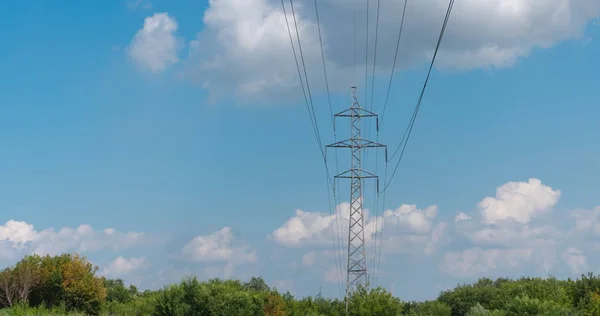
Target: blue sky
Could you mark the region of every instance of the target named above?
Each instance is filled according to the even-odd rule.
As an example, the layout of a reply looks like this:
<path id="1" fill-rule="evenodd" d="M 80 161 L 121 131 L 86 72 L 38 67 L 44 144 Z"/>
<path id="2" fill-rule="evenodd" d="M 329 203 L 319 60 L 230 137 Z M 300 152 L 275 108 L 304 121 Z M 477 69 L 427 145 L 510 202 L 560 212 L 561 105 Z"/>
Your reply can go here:
<path id="1" fill-rule="evenodd" d="M 339 296 L 332 245 L 324 169 L 303 102 L 280 4 L 270 0 L 179 1 L 175 4 L 165 1 L 69 3 L 66 7 L 35 0 L 0 4 L 2 55 L 0 59 L 0 175 L 0 265 L 10 265 L 25 253 L 83 252 L 108 276 L 120 277 L 143 288 L 156 288 L 187 275 L 233 277 L 264 276 L 269 283 L 301 295 L 315 294 L 321 285 L 325 295 Z M 404 299 L 432 299 L 442 289 L 483 276 L 555 275 L 570 278 L 586 271 L 598 272 L 595 237 L 599 233 L 600 150 L 597 145 L 600 89 L 599 4 L 592 0 L 570 5 L 567 0 L 495 2 L 464 1 L 456 5 L 406 153 L 388 193 L 379 283 Z M 426 73 L 426 68 L 445 9 L 445 0 L 409 5 L 404 39 L 380 140 L 395 148 L 408 121 Z M 364 95 L 364 40 L 358 43 L 359 66 L 353 65 L 349 9 L 342 2 L 329 0 L 320 7 L 334 112 L 350 106 L 349 85 L 358 84 L 361 100 Z M 298 1 L 299 28 L 324 144 L 333 142 L 312 2 Z M 388 1 L 382 17 L 373 109 L 381 112 L 394 50 L 400 1 Z M 365 195 L 366 208 L 374 209 L 372 194 Z M 364 39 L 364 21 L 359 20 L 359 39 Z M 341 203 L 348 199 L 343 186 Z"/>

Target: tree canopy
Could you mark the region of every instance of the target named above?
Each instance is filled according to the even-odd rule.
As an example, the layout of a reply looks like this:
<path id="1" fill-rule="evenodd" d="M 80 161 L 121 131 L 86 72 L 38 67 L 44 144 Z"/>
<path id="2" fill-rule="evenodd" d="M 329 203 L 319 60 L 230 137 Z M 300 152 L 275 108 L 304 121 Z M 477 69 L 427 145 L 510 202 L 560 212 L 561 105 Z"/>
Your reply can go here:
<path id="1" fill-rule="evenodd" d="M 27 256 L 13 266 L 0 271 L 0 315 L 130 315 L 177 316 L 323 316 L 345 315 L 350 316 L 510 316 L 533 315 L 551 316 L 568 315 L 600 315 L 600 278 L 592 274 L 583 275 L 577 280 L 559 280 L 553 277 L 545 278 L 495 279 L 483 278 L 472 284 L 462 284 L 453 289 L 441 292 L 437 299 L 423 302 L 407 302 L 395 297 L 383 288 L 358 288 L 348 299 L 348 313 L 345 300 L 316 297 L 295 298 L 290 292 L 282 293 L 271 287 L 260 277 L 254 277 L 247 281 L 214 279 L 202 281 L 194 277 L 184 279 L 180 282 L 155 291 L 139 291 L 135 285 L 127 285 L 120 279 L 108 279 L 97 275 L 98 268 L 94 266 L 84 257 L 74 254 L 65 254 L 58 256 Z"/>

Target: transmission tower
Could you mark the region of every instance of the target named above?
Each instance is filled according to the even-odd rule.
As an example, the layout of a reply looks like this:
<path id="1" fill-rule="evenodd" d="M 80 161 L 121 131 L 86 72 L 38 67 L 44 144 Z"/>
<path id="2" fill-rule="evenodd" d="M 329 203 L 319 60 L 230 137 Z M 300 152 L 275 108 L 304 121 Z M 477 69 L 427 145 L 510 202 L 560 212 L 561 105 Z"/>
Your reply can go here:
<path id="1" fill-rule="evenodd" d="M 351 184 L 350 195 L 351 204 L 350 209 L 348 239 L 346 297 L 360 285 L 367 286 L 367 271 L 365 245 L 364 223 L 363 210 L 363 190 L 362 185 L 365 179 L 375 179 L 377 182 L 377 190 L 379 193 L 379 181 L 378 176 L 362 169 L 361 159 L 363 148 L 375 148 L 382 147 L 386 149 L 386 161 L 387 159 L 387 146 L 382 144 L 363 139 L 361 132 L 361 118 L 375 118 L 377 131 L 379 127 L 379 122 L 377 114 L 362 108 L 356 95 L 356 87 L 351 87 L 352 95 L 352 106 L 348 109 L 334 115 L 334 118 L 342 117 L 351 119 L 351 134 L 349 139 L 337 142 L 326 146 L 326 148 L 349 148 L 351 152 L 351 164 L 350 169 L 335 176 L 334 178 L 350 179 Z"/>

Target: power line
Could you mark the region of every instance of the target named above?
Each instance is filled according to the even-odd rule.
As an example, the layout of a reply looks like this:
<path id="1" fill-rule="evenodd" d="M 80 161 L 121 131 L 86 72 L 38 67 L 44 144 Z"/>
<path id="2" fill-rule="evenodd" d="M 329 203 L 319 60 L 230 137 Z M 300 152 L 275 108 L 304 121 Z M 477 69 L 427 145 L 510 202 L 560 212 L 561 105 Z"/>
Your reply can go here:
<path id="1" fill-rule="evenodd" d="M 381 1 L 377 0 L 377 13 L 375 21 L 375 45 L 373 55 L 373 65 L 371 83 L 371 104 L 370 102 L 371 110 L 373 107 L 373 99 L 375 95 L 375 71 L 377 63 L 377 49 L 379 38 L 379 17 L 381 6 Z M 375 231 L 373 235 L 373 243 L 372 241 L 373 253 L 372 266 L 375 267 L 376 258 L 377 254 L 377 228 L 379 224 L 379 195 L 378 188 L 373 189 L 373 198 L 375 201 Z M 376 175 L 379 168 L 379 150 L 375 154 L 375 173 Z M 377 137 L 375 141 L 379 143 L 379 127 L 377 127 Z M 367 163 L 369 159 L 369 152 L 366 152 L 365 163 Z M 378 272 L 375 268 L 372 274 L 376 276 Z M 367 130 L 367 135 L 371 130 L 369 127 Z M 387 161 L 386 163 L 386 173 L 387 171 Z M 385 210 L 385 205 L 383 209 Z"/>
<path id="2" fill-rule="evenodd" d="M 372 71 L 371 90 L 371 94 L 369 106 L 369 110 L 372 111 L 373 107 L 374 92 L 375 74 L 376 63 L 377 57 L 378 35 L 379 26 L 380 6 L 380 0 L 377 0 L 376 21 L 375 32 L 374 53 Z M 368 96 L 367 89 L 367 80 L 368 72 L 367 74 L 368 58 L 368 40 L 369 26 L 368 22 L 369 12 L 368 8 L 369 8 L 368 0 L 367 1 L 367 38 L 366 42 L 365 72 L 365 98 L 369 97 Z M 370 125 L 371 121 L 366 122 L 367 126 L 367 137 L 371 136 L 370 135 Z M 365 152 L 365 163 L 368 163 L 368 156 L 369 152 Z"/>
<path id="3" fill-rule="evenodd" d="M 325 81 L 328 99 L 328 103 L 332 122 L 332 126 L 334 137 L 334 141 L 337 142 L 337 136 L 334 119 L 328 79 L 325 57 L 323 45 L 322 37 L 317 0 L 314 0 L 314 4 L 317 24 L 318 30 L 320 47 L 323 67 Z M 341 235 L 340 228 L 342 227 L 336 225 L 337 231 L 334 232 L 333 223 L 331 226 L 333 238 L 335 256 L 339 266 L 340 288 L 340 292 L 342 292 L 341 288 L 342 276 L 341 245 Z M 332 187 L 334 204 L 332 209 L 330 197 L 328 195 L 330 210 L 330 214 L 334 220 L 337 215 L 335 211 L 337 209 L 336 204 L 336 192 L 335 187 Z M 339 167 L 337 150 L 335 152 L 335 159 L 336 173 L 339 173 Z"/>
<path id="4" fill-rule="evenodd" d="M 374 89 L 375 73 L 377 56 L 378 38 L 380 10 L 380 0 L 377 0 L 376 27 L 375 36 L 374 51 L 374 55 L 372 71 L 371 93 L 370 106 L 371 106 L 370 110 L 372 110 L 374 93 Z"/>
<path id="5" fill-rule="evenodd" d="M 357 53 L 356 49 L 357 45 L 357 32 L 356 13 L 357 13 L 356 6 L 356 1 L 358 0 L 353 0 L 353 39 L 354 45 L 353 43 L 354 61 L 355 78 L 356 82 L 358 79 L 357 68 L 358 68 L 357 59 Z"/>
<path id="6" fill-rule="evenodd" d="M 368 58 L 369 36 L 369 0 L 366 0 L 366 33 L 365 38 L 366 36 L 365 43 L 365 66 L 364 86 L 365 96 L 364 94 L 365 101 L 368 96 L 368 81 L 367 83 L 368 77 Z"/>
<path id="7" fill-rule="evenodd" d="M 388 188 L 394 177 L 398 169 L 399 164 L 402 159 L 408 141 L 412 132 L 413 127 L 428 83 L 433 66 L 443 38 L 452 9 L 455 0 L 450 0 L 446 15 L 442 27 L 432 59 L 426 78 L 414 111 L 406 131 L 392 158 L 393 158 L 402 146 L 402 150 L 399 157 L 391 177 L 388 183 L 384 186 L 384 192 Z"/>
<path id="8" fill-rule="evenodd" d="M 297 56 L 289 21 L 287 15 L 284 0 L 281 0 L 282 8 L 291 45 L 302 89 L 305 102 L 313 130 L 325 167 L 328 190 L 328 198 L 331 214 L 331 196 L 329 190 L 330 186 L 334 194 L 334 203 L 335 201 L 335 190 L 330 178 L 331 178 L 323 148 L 319 131 L 310 89 L 301 43 L 293 4 L 293 0 L 290 1 L 298 45 L 299 49 L 306 82 L 306 89 L 305 89 L 301 71 Z M 340 259 L 340 281 L 339 286 L 340 294 L 343 295 L 343 291 L 341 287 L 341 257 Z M 335 246 L 335 239 L 333 239 L 334 252 L 338 253 Z M 307 95 L 307 90 L 308 92 L 308 98 Z"/>
<path id="9" fill-rule="evenodd" d="M 377 0 L 376 18 L 374 46 L 372 73 L 371 83 L 370 110 L 372 110 L 374 102 L 374 89 L 376 69 L 377 55 L 378 47 L 380 8 L 381 0 Z M 377 186 L 374 190 L 373 198 L 375 202 L 374 219 L 375 217 L 375 229 L 374 233 L 372 237 L 372 247 L 373 251 L 372 266 L 375 267 L 376 254 L 377 246 L 377 230 L 379 219 L 379 194 Z M 378 174 L 379 152 L 377 150 L 375 160 L 375 174 Z M 369 152 L 367 152 L 365 159 L 365 164 L 367 164 L 369 159 Z M 380 141 L 379 140 L 379 128 L 377 128 L 377 133 L 376 142 Z M 378 271 L 374 269 L 372 275 L 377 275 Z M 367 127 L 367 135 L 369 135 L 371 129 Z M 369 121 L 366 123 L 370 125 L 371 121 Z"/>
<path id="10" fill-rule="evenodd" d="M 384 229 L 385 225 L 385 217 L 386 216 L 382 215 L 382 221 L 381 225 L 382 225 L 379 236 L 379 242 L 378 246 L 375 250 L 376 253 L 375 253 L 377 257 L 375 267 L 376 265 L 376 271 L 378 271 L 379 271 L 380 264 L 381 258 L 381 250 L 383 238 Z M 382 214 L 385 214 L 386 195 L 386 191 L 384 189 L 383 193 L 382 204 Z M 386 162 L 385 168 L 384 179 L 384 183 L 388 182 L 387 181 L 388 169 L 388 163 Z M 376 274 L 375 285 L 377 286 L 378 284 L 379 276 L 378 272 Z M 379 201 L 379 192 L 377 198 Z"/>
<path id="11" fill-rule="evenodd" d="M 288 33 L 291 45 L 296 66 L 302 89 L 303 94 L 311 123 L 312 128 L 318 143 L 320 144 L 319 138 L 310 108 L 310 107 L 305 87 L 303 78 L 301 72 L 295 47 L 293 40 L 285 6 L 284 1 L 285 0 L 281 0 L 282 7 L 286 23 Z"/>
<path id="12" fill-rule="evenodd" d="M 319 144 L 320 150 L 323 156 L 324 161 L 325 157 L 322 147 L 321 138 L 319 133 L 318 126 L 313 103 L 311 91 L 308 79 L 306 67 L 304 59 L 304 56 L 300 39 L 298 27 L 293 2 L 293 0 L 290 0 L 290 5 L 291 7 L 295 30 L 296 35 L 303 68 L 310 103 L 310 107 L 312 111 L 312 114 L 316 127 L 317 136 Z"/>
<path id="13" fill-rule="evenodd" d="M 397 40 L 394 58 L 388 86 L 385 100 L 384 105 L 381 116 L 380 123 L 380 127 L 383 122 L 383 120 L 389 99 L 390 92 L 396 65 L 399 50 L 399 46 L 402 35 L 404 23 L 407 4 L 408 0 L 405 0 L 402 14 L 400 26 Z"/>

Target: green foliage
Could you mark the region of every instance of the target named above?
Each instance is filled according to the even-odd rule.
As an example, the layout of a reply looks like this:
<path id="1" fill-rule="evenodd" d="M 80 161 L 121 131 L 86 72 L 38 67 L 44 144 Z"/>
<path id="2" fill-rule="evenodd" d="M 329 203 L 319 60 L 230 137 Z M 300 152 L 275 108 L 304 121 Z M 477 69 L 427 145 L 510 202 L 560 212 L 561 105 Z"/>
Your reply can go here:
<path id="1" fill-rule="evenodd" d="M 10 308 L 0 310 L 0 316 L 29 316 L 33 315 L 40 316 L 51 316 L 60 315 L 79 316 L 83 316 L 87 314 L 77 312 L 68 312 L 64 307 L 58 306 L 51 308 L 46 308 L 43 304 L 35 307 L 31 307 L 24 303 L 19 303 Z"/>
<path id="2" fill-rule="evenodd" d="M 348 299 L 348 316 L 376 316 L 374 315 L 382 316 L 392 316 L 401 315 L 403 308 L 403 304 L 399 299 L 394 297 L 388 292 L 386 290 L 379 287 L 369 291 L 362 287 L 359 287 L 356 291 L 352 292 Z"/>
<path id="3" fill-rule="evenodd" d="M 407 315 L 414 316 L 450 316 L 452 310 L 449 306 L 442 302 L 438 301 L 428 301 L 420 303 L 413 304 L 413 305 Z"/>
<path id="4" fill-rule="evenodd" d="M 600 315 L 600 294 L 597 292 L 589 292 L 586 297 L 584 301 L 585 303 L 580 305 L 580 307 L 584 315 L 588 315 L 592 316 L 595 315 Z"/>
<path id="5" fill-rule="evenodd" d="M 571 307 L 573 290 L 569 289 L 569 281 L 561 281 L 551 277 L 546 279 L 536 278 L 523 278 L 516 280 L 499 279 L 495 281 L 488 279 L 482 279 L 471 285 L 462 285 L 452 290 L 446 291 L 441 294 L 438 300 L 445 303 L 452 308 L 452 316 L 466 315 L 475 306 L 479 304 L 486 310 L 507 310 L 509 303 L 516 297 L 527 297 L 541 302 L 552 301 L 554 305 L 560 308 L 565 307 Z"/>
<path id="6" fill-rule="evenodd" d="M 593 293 L 600 293 L 600 278 L 592 273 L 587 274 L 589 275 L 582 275 L 580 279 L 574 282 L 570 280 L 567 281 L 568 285 L 569 285 L 568 289 L 572 299 L 572 305 L 578 308 L 586 309 L 590 304 L 590 300 L 594 298 Z"/>
<path id="7" fill-rule="evenodd" d="M 252 277 L 249 281 L 243 284 L 244 289 L 247 290 L 253 291 L 266 292 L 270 290 L 270 288 L 266 283 L 261 277 L 255 278 L 257 277 Z"/>
<path id="8" fill-rule="evenodd" d="M 512 316 L 529 315 L 552 316 L 600 316 L 600 278 L 592 274 L 584 275 L 578 280 L 558 280 L 554 278 L 521 278 L 516 280 L 483 278 L 472 284 L 464 284 L 442 293 L 433 301 L 404 303 L 382 288 L 369 289 L 360 287 L 350 295 L 347 301 L 325 298 L 321 296 L 296 299 L 290 292 L 282 293 L 271 287 L 259 276 L 246 281 L 214 279 L 202 282 L 196 278 L 188 278 L 157 291 L 139 291 L 134 285 L 127 285 L 120 279 L 106 279 L 96 276 L 97 269 L 84 258 L 77 255 L 64 254 L 59 256 L 27 256 L 14 266 L 0 272 L 0 315 L 92 315 L 217 316 L 439 316 Z M 349 307 L 346 313 L 346 301 Z"/>
<path id="9" fill-rule="evenodd" d="M 106 289 L 106 302 L 112 302 L 127 303 L 133 300 L 137 296 L 139 295 L 137 288 L 131 284 L 128 289 L 124 283 L 122 279 L 104 279 L 104 286 Z"/>
<path id="10" fill-rule="evenodd" d="M 478 303 L 470 309 L 466 316 L 505 316 L 506 312 L 505 311 L 495 310 L 490 311 L 490 310 L 485 309 L 482 305 Z"/>
<path id="11" fill-rule="evenodd" d="M 287 315 L 285 302 L 279 293 L 275 292 L 271 292 L 266 295 L 266 299 L 263 306 L 262 311 L 265 316 L 283 316 Z"/>
<path id="12" fill-rule="evenodd" d="M 84 258 L 77 255 L 66 254 L 54 257 L 48 256 L 42 257 L 35 255 L 25 257 L 13 267 L 4 271 L 3 277 L 11 276 L 12 287 L 18 290 L 20 294 L 15 297 L 17 301 L 33 307 L 42 308 L 46 306 L 53 310 L 57 308 L 63 311 L 80 311 L 90 315 L 98 315 L 106 298 L 106 292 L 102 279 L 96 276 L 97 268 Z M 21 304 L 12 311 L 17 312 L 25 306 Z M 8 299 L 8 293 L 3 294 L 4 301 Z"/>
<path id="13" fill-rule="evenodd" d="M 569 307 L 563 306 L 556 302 L 549 300 L 541 300 L 537 298 L 531 298 L 526 295 L 520 296 L 513 299 L 506 305 L 506 315 L 509 316 L 532 315 L 547 316 L 560 316 L 571 315 L 575 312 Z"/>

